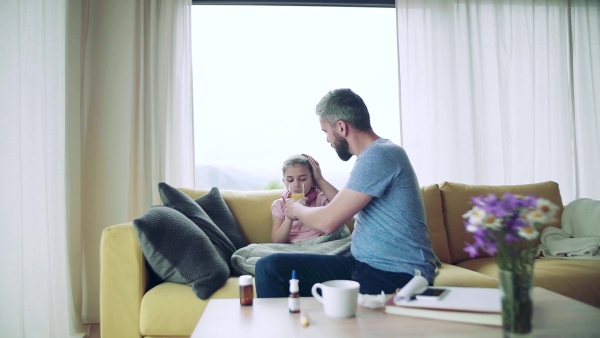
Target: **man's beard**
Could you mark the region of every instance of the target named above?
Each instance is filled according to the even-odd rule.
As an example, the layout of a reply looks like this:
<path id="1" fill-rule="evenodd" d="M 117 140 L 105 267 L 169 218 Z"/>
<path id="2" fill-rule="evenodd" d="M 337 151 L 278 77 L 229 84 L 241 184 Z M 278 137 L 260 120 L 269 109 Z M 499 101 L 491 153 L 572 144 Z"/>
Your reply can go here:
<path id="1" fill-rule="evenodd" d="M 335 140 L 333 144 L 332 145 L 341 160 L 346 161 L 348 161 L 352 156 L 352 155 L 349 151 L 349 145 L 347 141 L 343 138 L 339 137 L 335 134 Z"/>

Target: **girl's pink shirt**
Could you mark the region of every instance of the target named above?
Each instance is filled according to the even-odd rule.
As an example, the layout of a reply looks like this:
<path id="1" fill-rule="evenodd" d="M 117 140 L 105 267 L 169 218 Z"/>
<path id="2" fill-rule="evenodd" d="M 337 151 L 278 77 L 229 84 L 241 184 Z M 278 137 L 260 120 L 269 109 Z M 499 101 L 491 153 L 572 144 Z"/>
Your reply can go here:
<path id="1" fill-rule="evenodd" d="M 299 220 L 293 220 L 288 240 L 289 243 L 297 243 L 297 242 L 317 237 L 323 235 L 323 233 L 317 230 L 312 229 L 306 226 Z M 272 214 L 278 218 L 284 221 L 285 217 L 284 201 L 280 198 L 273 202 L 272 207 Z M 318 206 L 323 206 L 328 205 L 329 201 L 320 190 L 317 197 L 309 206 L 313 207 Z"/>

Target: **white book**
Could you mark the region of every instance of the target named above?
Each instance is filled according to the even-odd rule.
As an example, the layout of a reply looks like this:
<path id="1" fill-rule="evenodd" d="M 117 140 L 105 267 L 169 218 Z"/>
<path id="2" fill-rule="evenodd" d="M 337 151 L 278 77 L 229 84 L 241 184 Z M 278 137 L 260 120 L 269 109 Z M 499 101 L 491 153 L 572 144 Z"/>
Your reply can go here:
<path id="1" fill-rule="evenodd" d="M 414 298 L 415 295 L 420 293 L 427 285 L 427 281 L 420 276 L 417 276 L 397 293 L 388 300 L 385 305 L 385 313 L 444 320 L 498 326 L 502 326 L 501 307 L 501 298 L 500 289 L 494 288 L 452 287 L 431 287 L 434 288 L 443 288 L 448 290 L 445 296 L 439 300 L 423 299 Z M 414 281 L 416 277 L 417 282 Z"/>
<path id="2" fill-rule="evenodd" d="M 385 308 L 385 312 L 390 314 L 433 319 L 438 320 L 459 322 L 495 326 L 502 326 L 502 318 L 500 313 L 460 312 L 462 311 L 424 309 L 418 308 L 404 307 L 391 304 L 391 305 L 386 304 Z"/>

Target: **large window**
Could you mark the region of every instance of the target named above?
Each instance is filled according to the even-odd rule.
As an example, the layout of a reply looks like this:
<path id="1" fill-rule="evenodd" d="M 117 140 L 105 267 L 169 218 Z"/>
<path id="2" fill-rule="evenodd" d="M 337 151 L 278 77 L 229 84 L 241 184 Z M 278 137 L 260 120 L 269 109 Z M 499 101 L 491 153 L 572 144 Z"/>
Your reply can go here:
<path id="1" fill-rule="evenodd" d="M 335 88 L 351 88 L 365 100 L 371 114 L 371 124 L 378 135 L 399 143 L 400 137 L 397 46 L 395 8 L 276 6 L 221 6 L 199 5 L 192 8 L 193 73 L 196 186 L 201 189 L 216 186 L 221 189 L 256 190 L 281 187 L 281 165 L 288 156 L 300 153 L 310 154 L 319 161 L 325 177 L 339 189 L 344 186 L 355 159 L 346 162 L 341 161 L 326 140 L 326 136 L 321 130 L 314 108 L 323 95 Z"/>

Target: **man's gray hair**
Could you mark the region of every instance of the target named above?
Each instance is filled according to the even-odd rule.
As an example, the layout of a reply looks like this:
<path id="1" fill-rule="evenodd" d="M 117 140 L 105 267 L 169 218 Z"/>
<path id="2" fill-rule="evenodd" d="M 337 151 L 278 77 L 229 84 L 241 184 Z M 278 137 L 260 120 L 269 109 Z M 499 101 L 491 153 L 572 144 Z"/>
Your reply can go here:
<path id="1" fill-rule="evenodd" d="M 370 116 L 367 108 L 362 98 L 350 89 L 345 88 L 329 91 L 320 101 L 316 107 L 316 114 L 332 126 L 338 121 L 342 120 L 352 125 L 359 130 L 364 131 L 372 130 L 370 123 Z"/>

